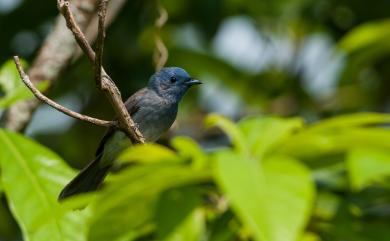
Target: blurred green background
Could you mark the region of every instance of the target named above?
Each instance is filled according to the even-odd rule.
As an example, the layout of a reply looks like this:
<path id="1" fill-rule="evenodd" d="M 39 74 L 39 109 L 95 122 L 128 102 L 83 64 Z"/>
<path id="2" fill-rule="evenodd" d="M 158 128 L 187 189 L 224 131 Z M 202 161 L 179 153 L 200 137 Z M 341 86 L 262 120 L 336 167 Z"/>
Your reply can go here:
<path id="1" fill-rule="evenodd" d="M 220 132 L 204 130 L 202 122 L 207 113 L 215 112 L 236 120 L 249 115 L 260 115 L 273 114 L 286 117 L 301 116 L 308 123 L 341 114 L 368 111 L 388 113 L 390 108 L 390 0 L 364 1 L 360 0 L 162 0 L 162 4 L 168 12 L 169 19 L 162 29 L 161 35 L 169 51 L 168 66 L 184 67 L 191 75 L 203 81 L 203 85 L 191 90 L 181 105 L 177 122 L 170 132 L 159 141 L 165 145 L 173 135 L 188 135 L 195 139 L 207 150 L 226 143 Z M 107 31 L 104 60 L 105 68 L 115 81 L 125 98 L 146 85 L 149 77 L 154 71 L 152 57 L 154 49 L 154 22 L 156 18 L 156 1 L 133 0 L 127 2 Z M 18 54 L 30 64 L 50 30 L 58 13 L 55 1 L 41 0 L 0 0 L 0 65 Z M 41 106 L 25 132 L 58 154 L 75 168 L 81 168 L 92 158 L 104 129 L 74 120 L 46 106 Z M 113 112 L 105 97 L 95 89 L 93 78 L 93 72 L 86 58 L 82 57 L 73 62 L 61 75 L 49 92 L 48 96 L 76 111 L 105 119 L 112 118 Z M 16 229 L 15 223 L 7 223 L 8 227 L 0 227 L 0 240 L 8 240 L 1 237 L 12 237 Z M 390 209 L 387 205 L 387 213 L 382 213 L 389 223 Z M 9 215 L 7 210 L 0 211 L 4 215 Z M 355 239 L 329 239 L 325 240 L 355 240 Z"/>

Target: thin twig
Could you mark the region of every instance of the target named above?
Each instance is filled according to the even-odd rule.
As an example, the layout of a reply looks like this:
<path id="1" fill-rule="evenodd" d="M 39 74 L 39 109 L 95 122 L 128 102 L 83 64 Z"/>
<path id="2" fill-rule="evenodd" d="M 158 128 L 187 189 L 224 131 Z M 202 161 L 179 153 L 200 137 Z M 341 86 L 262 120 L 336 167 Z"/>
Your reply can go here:
<path id="1" fill-rule="evenodd" d="M 107 11 L 107 0 L 98 0 L 97 5 L 98 3 L 98 32 L 96 45 L 95 66 L 94 64 L 95 70 L 95 77 L 96 85 L 100 88 L 102 88 L 102 62 L 104 45 L 105 33 L 105 18 Z"/>
<path id="2" fill-rule="evenodd" d="M 87 122 L 100 126 L 108 127 L 113 126 L 117 126 L 117 122 L 115 121 L 109 121 L 97 119 L 95 118 L 80 114 L 65 107 L 61 105 L 50 99 L 41 93 L 33 84 L 30 80 L 29 76 L 25 73 L 22 67 L 18 56 L 14 56 L 14 61 L 16 65 L 18 71 L 24 83 L 38 99 L 61 112 L 71 117 Z"/>
<path id="3" fill-rule="evenodd" d="M 95 58 L 95 54 L 92 48 L 85 37 L 83 37 L 83 34 L 80 28 L 76 23 L 76 21 L 72 12 L 71 11 L 70 6 L 70 2 L 67 0 L 58 0 L 57 4 L 59 9 L 61 13 L 65 18 L 68 27 L 74 35 L 76 41 L 80 47 L 87 56 L 89 60 L 93 63 Z"/>
<path id="4" fill-rule="evenodd" d="M 137 143 L 144 143 L 145 139 L 130 116 L 122 100 L 120 93 L 118 89 L 112 80 L 105 71 L 104 68 L 101 68 L 101 79 L 98 83 L 100 82 L 101 84 L 98 88 L 103 91 L 113 107 L 115 112 L 117 115 L 119 124 L 119 128 L 127 134 L 130 139 Z M 68 27 L 72 32 L 76 40 L 80 47 L 87 56 L 93 66 L 95 66 L 95 60 L 96 56 L 95 53 L 77 24 L 70 9 L 70 5 L 69 0 L 58 0 L 58 6 L 59 10 L 63 15 L 66 21 Z M 104 28 L 105 6 L 101 7 L 99 3 L 99 19 L 100 17 L 99 25 L 104 24 L 98 28 L 100 29 Z M 100 0 L 100 4 L 106 4 L 108 1 Z M 102 45 L 104 39 L 104 35 L 101 43 Z M 103 49 L 101 45 L 101 50 L 101 55 Z"/>
<path id="5" fill-rule="evenodd" d="M 157 0 L 157 4 L 159 15 L 155 22 L 156 33 L 155 36 L 155 43 L 156 47 L 153 58 L 154 59 L 156 71 L 158 71 L 162 69 L 166 63 L 168 59 L 168 54 L 169 56 L 168 50 L 163 41 L 161 37 L 161 30 L 165 23 L 167 22 L 168 18 L 168 13 L 164 7 L 161 4 L 159 0 Z"/>

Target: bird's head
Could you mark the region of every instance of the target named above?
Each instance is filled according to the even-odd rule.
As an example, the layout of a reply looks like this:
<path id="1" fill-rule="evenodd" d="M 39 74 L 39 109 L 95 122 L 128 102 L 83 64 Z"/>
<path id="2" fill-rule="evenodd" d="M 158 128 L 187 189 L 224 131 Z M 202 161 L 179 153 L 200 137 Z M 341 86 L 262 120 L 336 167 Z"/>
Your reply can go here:
<path id="1" fill-rule="evenodd" d="M 173 101 L 180 101 L 183 96 L 186 92 L 191 86 L 201 84 L 200 80 L 193 79 L 184 69 L 176 67 L 166 67 L 155 73 L 149 80 L 148 87 L 164 98 L 168 98 Z"/>

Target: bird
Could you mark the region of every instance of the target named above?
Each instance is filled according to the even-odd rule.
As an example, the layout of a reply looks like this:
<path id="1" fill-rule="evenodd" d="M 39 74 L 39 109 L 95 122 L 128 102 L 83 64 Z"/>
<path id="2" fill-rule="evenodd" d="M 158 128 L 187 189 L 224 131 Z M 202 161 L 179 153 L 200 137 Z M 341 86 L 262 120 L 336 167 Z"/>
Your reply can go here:
<path id="1" fill-rule="evenodd" d="M 191 77 L 184 69 L 177 67 L 165 67 L 153 74 L 150 78 L 146 87 L 139 90 L 131 96 L 125 102 L 126 108 L 133 120 L 144 137 L 146 142 L 155 142 L 165 132 L 169 129 L 176 119 L 179 103 L 187 91 L 192 86 L 202 84 L 202 82 Z M 60 201 L 71 196 L 83 193 L 95 191 L 99 188 L 112 167 L 115 160 L 121 152 L 133 144 L 124 132 L 114 127 L 109 127 L 102 138 L 95 154 L 95 159 L 84 168 L 66 185 L 60 193 L 58 199 Z"/>

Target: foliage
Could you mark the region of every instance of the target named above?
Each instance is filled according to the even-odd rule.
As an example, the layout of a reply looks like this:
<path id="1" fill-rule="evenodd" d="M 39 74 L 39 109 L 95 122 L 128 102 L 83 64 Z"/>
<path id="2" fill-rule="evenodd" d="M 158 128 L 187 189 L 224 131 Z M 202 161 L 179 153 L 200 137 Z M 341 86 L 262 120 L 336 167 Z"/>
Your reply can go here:
<path id="1" fill-rule="evenodd" d="M 0 67 L 0 109 L 4 109 L 10 106 L 18 101 L 25 100 L 33 97 L 33 94 L 25 86 L 21 80 L 19 74 L 13 61 L 9 60 Z M 40 91 L 47 89 L 48 85 L 48 81 L 43 81 L 38 83 L 37 87 Z M 26 65 L 26 62 L 22 62 L 23 65 Z"/>
<path id="2" fill-rule="evenodd" d="M 232 145 L 218 148 L 211 151 L 205 151 L 194 141 L 186 137 L 178 137 L 172 140 L 175 151 L 156 144 L 135 146 L 125 151 L 119 158 L 119 163 L 131 166 L 109 176 L 103 188 L 97 192 L 73 197 L 59 204 L 56 199 L 60 189 L 75 174 L 61 158 L 36 142 L 21 135 L 4 130 L 0 130 L 0 160 L 2 189 L 11 206 L 11 210 L 22 230 L 25 240 L 175 240 L 202 240 L 223 241 L 236 240 L 277 241 L 314 240 L 340 240 L 348 238 L 355 240 L 385 240 L 386 236 L 380 237 L 377 232 L 385 232 L 385 225 L 378 225 L 380 217 L 373 223 L 369 218 L 380 214 L 385 201 L 370 195 L 357 201 L 353 198 L 369 192 L 389 193 L 390 153 L 387 148 L 390 131 L 381 125 L 389 123 L 390 115 L 363 113 L 332 118 L 307 126 L 300 118 L 254 117 L 245 119 L 236 124 L 225 118 L 217 115 L 210 115 L 206 121 L 209 127 L 218 126 L 230 137 Z M 353 224 L 349 229 L 339 229 L 340 221 Z M 374 139 L 381 140 L 382 144 L 372 143 Z"/>

